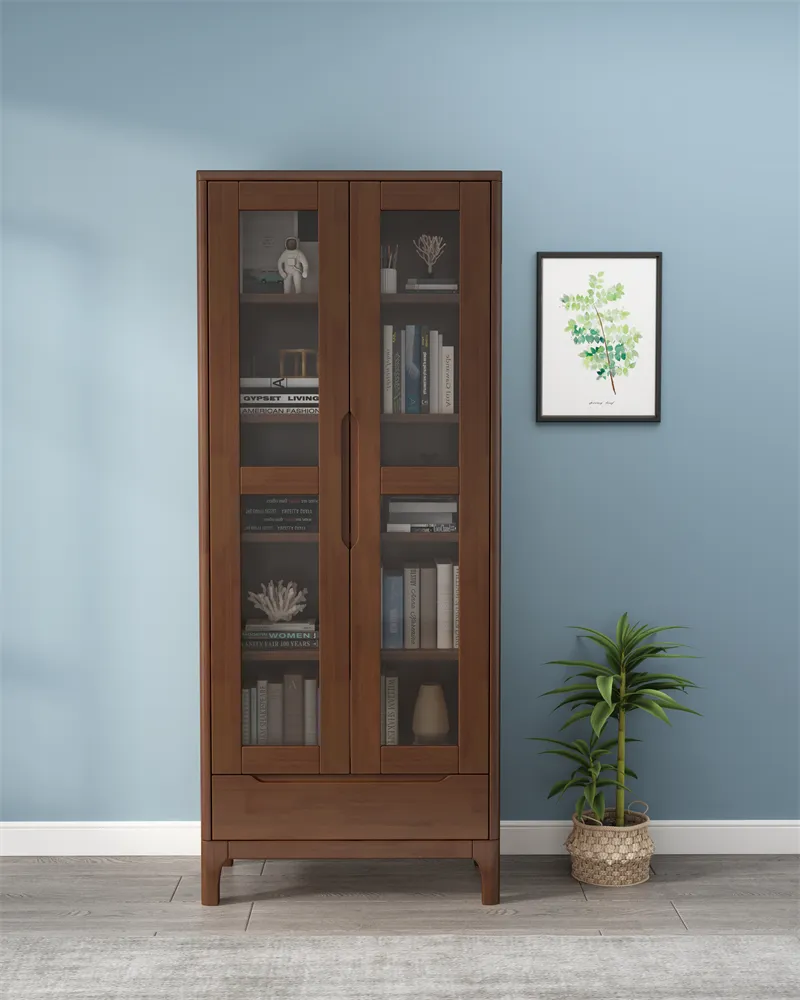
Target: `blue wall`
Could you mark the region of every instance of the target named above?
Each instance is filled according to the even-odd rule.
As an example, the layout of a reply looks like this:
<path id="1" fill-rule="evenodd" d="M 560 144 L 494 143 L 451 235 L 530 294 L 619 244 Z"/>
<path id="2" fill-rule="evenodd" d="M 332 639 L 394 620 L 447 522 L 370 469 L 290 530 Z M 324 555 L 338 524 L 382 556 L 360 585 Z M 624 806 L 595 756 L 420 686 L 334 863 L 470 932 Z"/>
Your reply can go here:
<path id="1" fill-rule="evenodd" d="M 646 621 L 686 624 L 703 659 L 689 668 L 705 685 L 693 702 L 705 718 L 678 717 L 672 731 L 646 716 L 633 722 L 639 793 L 660 818 L 798 817 L 798 49 L 797 8 L 788 4 L 294 4 L 4 4 L 4 509 L 3 816 L 10 820 L 192 819 L 198 815 L 194 171 L 198 168 L 501 168 L 505 174 L 504 271 L 503 816 L 518 819 L 567 815 L 570 807 L 543 798 L 559 768 L 524 738 L 557 729 L 539 695 L 559 677 L 542 662 L 578 650 L 565 626 L 578 621 L 606 628 L 623 609 Z M 538 426 L 533 422 L 534 258 L 538 249 L 659 249 L 664 253 L 663 423 L 659 426 Z"/>

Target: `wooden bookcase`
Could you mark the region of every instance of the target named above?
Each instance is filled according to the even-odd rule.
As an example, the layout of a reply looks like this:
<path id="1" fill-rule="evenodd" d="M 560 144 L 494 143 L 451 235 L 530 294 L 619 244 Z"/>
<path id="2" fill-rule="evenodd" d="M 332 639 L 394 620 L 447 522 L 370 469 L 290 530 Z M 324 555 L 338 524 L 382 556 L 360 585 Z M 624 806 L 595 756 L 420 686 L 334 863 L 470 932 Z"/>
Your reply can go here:
<path id="1" fill-rule="evenodd" d="M 198 193 L 202 858 L 202 902 L 218 904 L 221 867 L 238 858 L 472 858 L 480 868 L 482 902 L 498 902 L 499 449 L 501 177 L 500 173 L 199 172 Z M 297 582 L 306 605 L 278 637 L 265 632 L 266 614 L 247 597 L 272 581 Z M 295 239 L 309 261 L 300 292 L 285 292 L 276 270 L 279 253 Z M 422 233 L 444 238 L 444 252 L 431 271 L 413 246 Z M 382 290 L 382 247 L 397 248 L 396 291 Z M 310 381 L 277 385 L 268 381 L 285 375 Z M 457 624 L 447 601 L 457 593 Z"/>

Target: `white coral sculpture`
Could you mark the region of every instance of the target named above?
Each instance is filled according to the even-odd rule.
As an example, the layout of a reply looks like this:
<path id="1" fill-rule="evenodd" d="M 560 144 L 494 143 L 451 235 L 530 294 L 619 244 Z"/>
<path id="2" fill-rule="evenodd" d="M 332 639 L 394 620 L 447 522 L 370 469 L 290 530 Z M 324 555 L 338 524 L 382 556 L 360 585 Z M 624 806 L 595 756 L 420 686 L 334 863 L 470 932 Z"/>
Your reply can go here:
<path id="1" fill-rule="evenodd" d="M 424 260 L 427 265 L 429 274 L 432 273 L 433 267 L 442 255 L 447 244 L 441 236 L 434 236 L 426 234 L 422 234 L 418 239 L 413 241 L 414 246 L 418 255 Z"/>
<path id="2" fill-rule="evenodd" d="M 282 579 L 276 585 L 272 579 L 266 587 L 262 582 L 260 593 L 248 592 L 248 600 L 266 614 L 269 620 L 274 623 L 289 621 L 305 609 L 307 589 L 299 590 L 297 582 L 290 581 L 286 586 Z"/>

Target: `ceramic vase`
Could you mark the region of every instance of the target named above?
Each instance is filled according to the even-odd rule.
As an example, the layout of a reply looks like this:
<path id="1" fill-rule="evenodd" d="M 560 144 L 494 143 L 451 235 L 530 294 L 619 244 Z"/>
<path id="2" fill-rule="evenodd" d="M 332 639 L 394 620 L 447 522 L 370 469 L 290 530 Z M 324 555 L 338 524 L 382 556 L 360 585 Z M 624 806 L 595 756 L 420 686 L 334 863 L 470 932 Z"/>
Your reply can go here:
<path id="1" fill-rule="evenodd" d="M 393 268 L 382 268 L 380 271 L 380 289 L 383 294 L 396 294 L 397 290 L 397 269 Z"/>
<path id="2" fill-rule="evenodd" d="M 442 686 L 438 684 L 422 684 L 419 689 L 413 714 L 412 727 L 415 738 L 414 742 L 419 745 L 440 744 L 444 743 L 449 733 L 449 721 L 446 703 Z"/>

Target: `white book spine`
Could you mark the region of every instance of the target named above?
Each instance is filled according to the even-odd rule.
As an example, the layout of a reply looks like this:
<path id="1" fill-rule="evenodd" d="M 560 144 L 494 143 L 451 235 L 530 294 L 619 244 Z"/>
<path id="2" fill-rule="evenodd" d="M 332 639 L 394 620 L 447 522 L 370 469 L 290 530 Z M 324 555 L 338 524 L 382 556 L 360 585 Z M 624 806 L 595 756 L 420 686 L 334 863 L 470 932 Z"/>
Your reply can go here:
<path id="1" fill-rule="evenodd" d="M 396 676 L 388 676 L 385 678 L 386 686 L 386 745 L 398 745 L 399 721 L 398 715 L 399 701 L 399 678 Z"/>
<path id="2" fill-rule="evenodd" d="M 441 341 L 440 334 L 434 330 L 430 330 L 430 413 L 440 413 L 439 392 L 440 347 Z"/>
<path id="3" fill-rule="evenodd" d="M 392 414 L 393 385 L 392 380 L 393 329 L 391 325 L 383 325 L 383 414 Z"/>
<path id="4" fill-rule="evenodd" d="M 386 734 L 387 730 L 386 723 L 386 681 L 387 679 L 385 675 L 381 675 L 381 745 L 386 745 Z"/>
<path id="5" fill-rule="evenodd" d="M 250 688 L 250 745 L 258 745 L 258 694 L 257 687 Z"/>
<path id="6" fill-rule="evenodd" d="M 436 560 L 437 584 L 437 648 L 452 649 L 453 637 L 453 563 L 445 560 Z"/>
<path id="7" fill-rule="evenodd" d="M 397 524 L 393 523 L 389 523 L 387 526 L 387 533 L 410 532 L 411 528 L 411 523 L 401 523 Z"/>
<path id="8" fill-rule="evenodd" d="M 283 684 L 270 682 L 268 686 L 268 745 L 283 745 Z"/>
<path id="9" fill-rule="evenodd" d="M 243 746 L 250 745 L 250 692 L 249 688 L 243 688 L 241 694 L 241 738 Z"/>
<path id="10" fill-rule="evenodd" d="M 453 648 L 459 648 L 459 625 L 460 621 L 459 614 L 459 567 L 456 563 L 453 567 Z"/>
<path id="11" fill-rule="evenodd" d="M 302 675 L 296 674 L 285 674 L 283 684 L 283 702 L 284 714 L 283 741 L 285 745 L 304 745 L 304 713 L 303 700 L 304 692 Z"/>
<path id="12" fill-rule="evenodd" d="M 440 413 L 454 413 L 455 395 L 455 375 L 454 371 L 455 355 L 455 349 L 451 346 L 442 346 L 440 354 Z"/>
<path id="13" fill-rule="evenodd" d="M 305 745 L 316 745 L 317 741 L 317 682 L 315 678 L 306 678 L 304 681 L 304 741 Z"/>
<path id="14" fill-rule="evenodd" d="M 420 648 L 433 649 L 437 647 L 436 617 L 436 571 L 435 566 L 423 566 L 420 570 L 420 607 L 419 612 L 420 630 Z"/>
<path id="15" fill-rule="evenodd" d="M 258 680 L 257 685 L 257 741 L 258 745 L 267 745 L 268 741 L 268 682 L 265 680 Z"/>
<path id="16" fill-rule="evenodd" d="M 419 649 L 419 566 L 405 566 L 404 571 L 404 648 L 411 649 Z"/>

